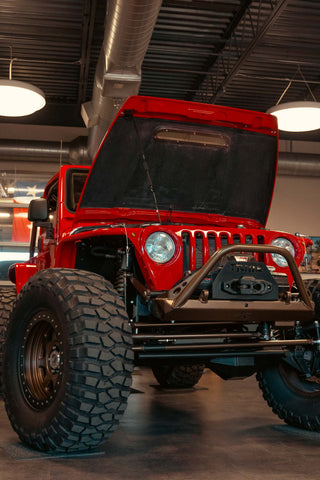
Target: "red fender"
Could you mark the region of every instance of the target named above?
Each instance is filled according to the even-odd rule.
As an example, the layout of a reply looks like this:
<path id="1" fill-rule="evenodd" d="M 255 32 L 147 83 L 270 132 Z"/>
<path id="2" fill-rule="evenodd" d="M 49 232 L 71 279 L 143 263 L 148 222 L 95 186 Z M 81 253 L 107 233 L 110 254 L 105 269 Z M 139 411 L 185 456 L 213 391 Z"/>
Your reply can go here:
<path id="1" fill-rule="evenodd" d="M 22 264 L 18 263 L 14 265 L 14 268 L 11 267 L 9 273 L 9 278 L 12 282 L 16 284 L 17 295 L 18 294 L 23 286 L 38 270 L 36 265 L 28 264 Z"/>

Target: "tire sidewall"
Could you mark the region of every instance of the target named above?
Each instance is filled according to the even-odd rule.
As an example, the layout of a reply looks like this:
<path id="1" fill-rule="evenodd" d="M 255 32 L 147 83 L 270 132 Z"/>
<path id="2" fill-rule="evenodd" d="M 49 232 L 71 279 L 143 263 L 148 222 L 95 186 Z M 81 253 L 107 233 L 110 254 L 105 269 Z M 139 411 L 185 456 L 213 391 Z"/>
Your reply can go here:
<path id="1" fill-rule="evenodd" d="M 300 426 L 301 418 L 320 418 L 320 390 L 316 393 L 308 393 L 296 387 L 285 374 L 283 368 L 284 364 L 280 363 L 276 366 L 266 368 L 258 372 L 258 378 L 260 386 L 263 390 L 265 399 L 277 414 L 293 425 Z"/>
<path id="2" fill-rule="evenodd" d="M 2 394 L 3 388 L 3 382 L 4 356 L 4 346 L 6 335 L 7 328 L 9 323 L 12 309 L 17 297 L 16 292 L 16 288 L 12 286 L 13 287 L 1 287 L 0 290 L 0 395 Z"/>
<path id="3" fill-rule="evenodd" d="M 54 417 L 61 412 L 61 404 L 65 399 L 67 393 L 67 389 L 69 373 L 69 361 L 70 355 L 68 341 L 67 325 L 65 321 L 65 313 L 55 293 L 54 286 L 49 290 L 35 283 L 27 286 L 21 292 L 16 305 L 12 313 L 11 321 L 8 327 L 4 361 L 4 391 L 6 403 L 10 405 L 11 414 L 13 421 L 13 426 L 16 421 L 20 428 L 33 429 L 35 433 L 40 432 L 48 425 L 51 425 Z M 64 363 L 62 366 L 63 372 L 61 376 L 61 382 L 52 403 L 44 409 L 35 409 L 27 400 L 23 391 L 21 383 L 21 374 L 20 363 L 21 347 L 23 343 L 32 319 L 39 311 L 49 311 L 54 315 L 58 328 L 62 333 L 62 344 Z"/>

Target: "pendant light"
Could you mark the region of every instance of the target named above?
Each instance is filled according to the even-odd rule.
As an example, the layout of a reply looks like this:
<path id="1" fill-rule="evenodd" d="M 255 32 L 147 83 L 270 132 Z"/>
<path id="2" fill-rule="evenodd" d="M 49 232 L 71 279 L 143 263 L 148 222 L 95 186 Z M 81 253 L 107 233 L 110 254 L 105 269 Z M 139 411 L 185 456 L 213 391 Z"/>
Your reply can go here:
<path id="1" fill-rule="evenodd" d="M 297 72 L 299 72 L 307 87 L 314 101 L 299 101 L 284 103 L 280 103 L 285 94 L 290 87 L 294 78 L 289 83 L 280 97 L 276 105 L 268 109 L 267 112 L 277 117 L 279 130 L 294 132 L 304 132 L 320 129 L 320 104 L 315 97 L 304 77 L 299 66 Z"/>
<path id="2" fill-rule="evenodd" d="M 37 87 L 29 83 L 20 81 L 12 80 L 12 66 L 14 59 L 12 57 L 12 48 L 11 51 L 11 55 L 9 71 L 9 79 L 0 79 L 0 116 L 19 117 L 29 115 L 43 108 L 46 103 L 43 91 Z"/>

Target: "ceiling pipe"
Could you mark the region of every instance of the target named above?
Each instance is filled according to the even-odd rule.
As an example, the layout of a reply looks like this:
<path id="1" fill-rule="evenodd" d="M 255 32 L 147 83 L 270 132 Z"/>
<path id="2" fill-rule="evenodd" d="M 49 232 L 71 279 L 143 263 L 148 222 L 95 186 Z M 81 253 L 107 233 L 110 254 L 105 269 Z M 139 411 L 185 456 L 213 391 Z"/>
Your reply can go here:
<path id="1" fill-rule="evenodd" d="M 281 152 L 279 154 L 279 159 L 277 175 L 286 176 L 303 176 L 307 177 L 309 176 L 316 177 L 320 177 L 320 155 L 313 154 Z"/>
<path id="2" fill-rule="evenodd" d="M 152 35 L 161 5 L 162 0 L 108 0 L 105 24 L 105 35 L 96 68 L 93 91 L 92 100 L 82 105 L 81 111 L 82 117 L 89 131 L 88 142 L 88 152 L 91 159 L 93 159 L 102 139 L 124 101 L 130 96 L 138 93 L 141 81 L 141 66 Z"/>
<path id="3" fill-rule="evenodd" d="M 59 167 L 60 164 L 90 164 L 91 162 L 88 156 L 87 143 L 87 137 L 79 137 L 70 142 L 64 142 L 30 141 L 6 140 L 0 140 L 0 159 L 5 162 L 7 170 L 11 162 L 52 163 L 57 165 Z"/>

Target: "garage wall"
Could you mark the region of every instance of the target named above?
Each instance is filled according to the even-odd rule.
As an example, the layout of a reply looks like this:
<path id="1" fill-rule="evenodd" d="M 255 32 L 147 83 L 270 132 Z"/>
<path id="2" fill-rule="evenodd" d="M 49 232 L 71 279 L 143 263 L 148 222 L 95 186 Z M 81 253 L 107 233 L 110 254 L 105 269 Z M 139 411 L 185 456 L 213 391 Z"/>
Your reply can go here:
<path id="1" fill-rule="evenodd" d="M 300 233 L 312 236 L 320 236 L 320 177 L 277 176 L 273 200 L 267 226 L 270 229 L 286 231 L 290 233 Z"/>

